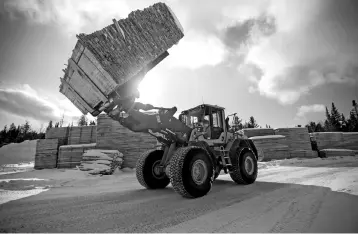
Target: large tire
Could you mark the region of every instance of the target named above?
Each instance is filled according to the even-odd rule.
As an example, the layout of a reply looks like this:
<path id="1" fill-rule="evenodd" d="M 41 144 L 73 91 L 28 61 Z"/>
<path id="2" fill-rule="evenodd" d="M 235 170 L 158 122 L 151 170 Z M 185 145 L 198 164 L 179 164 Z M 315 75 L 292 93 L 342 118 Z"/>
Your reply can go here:
<path id="1" fill-rule="evenodd" d="M 253 153 L 251 151 L 247 150 L 246 149 L 240 156 L 240 153 L 238 149 L 230 152 L 230 157 L 232 165 L 232 171 L 230 174 L 231 179 L 238 184 L 242 184 L 246 185 L 254 183 L 256 180 L 258 172 L 257 159 Z M 247 163 L 247 166 L 245 166 L 245 163 Z M 248 164 L 252 164 L 249 167 Z"/>
<path id="2" fill-rule="evenodd" d="M 169 178 L 167 176 L 164 172 L 159 174 L 155 172 L 155 165 L 158 165 L 160 163 L 163 156 L 164 152 L 163 150 L 159 150 L 153 149 L 155 150 L 150 150 L 143 153 L 139 158 L 136 164 L 136 176 L 139 183 L 144 187 L 148 189 L 161 189 L 166 187 L 170 182 Z"/>
<path id="3" fill-rule="evenodd" d="M 170 180 L 175 192 L 186 198 L 196 198 L 204 196 L 211 190 L 214 179 L 214 168 L 213 163 L 210 157 L 205 150 L 199 147 L 194 146 L 185 147 L 179 148 L 173 156 L 170 163 Z"/>

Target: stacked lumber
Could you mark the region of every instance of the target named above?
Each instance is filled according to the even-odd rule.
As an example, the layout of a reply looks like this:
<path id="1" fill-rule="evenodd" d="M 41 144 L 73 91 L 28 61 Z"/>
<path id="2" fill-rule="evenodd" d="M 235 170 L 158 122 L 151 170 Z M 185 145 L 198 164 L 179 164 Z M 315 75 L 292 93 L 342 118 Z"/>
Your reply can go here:
<path id="1" fill-rule="evenodd" d="M 59 152 L 57 164 L 57 168 L 75 168 L 75 167 L 80 165 L 81 163 L 83 153 L 88 150 L 97 148 L 96 147 L 96 143 L 91 143 L 93 144 L 72 145 L 67 145 L 59 147 Z"/>
<path id="2" fill-rule="evenodd" d="M 355 156 L 355 151 L 351 150 L 343 149 L 324 149 L 319 151 L 320 155 L 320 157 L 325 158 L 329 157 L 344 156 Z"/>
<path id="3" fill-rule="evenodd" d="M 288 148 L 286 137 L 281 135 L 269 135 L 265 136 L 260 136 L 250 137 L 258 151 L 260 161 L 266 161 L 283 159 L 290 158 L 289 147 Z"/>
<path id="4" fill-rule="evenodd" d="M 87 144 L 94 143 L 96 142 L 97 128 L 96 126 L 83 126 L 81 127 L 71 127 L 68 138 L 68 143 L 69 145 L 82 144 Z"/>
<path id="5" fill-rule="evenodd" d="M 89 112 L 93 115 L 98 115 L 100 111 L 98 111 L 99 107 L 108 101 L 108 97 L 117 87 L 121 86 L 133 78 L 141 75 L 149 65 L 162 56 L 169 48 L 178 43 L 180 39 L 184 36 L 183 29 L 175 15 L 167 5 L 163 3 L 157 3 L 142 10 L 137 10 L 130 13 L 127 18 L 118 20 L 113 19 L 113 23 L 102 29 L 87 35 L 81 34 L 77 35 L 78 40 L 74 49 L 71 57 L 68 61 L 68 67 L 64 70 L 65 74 L 61 81 L 60 92 L 64 94 L 84 114 Z"/>
<path id="6" fill-rule="evenodd" d="M 275 133 L 274 129 L 270 128 L 244 128 L 246 129 L 242 129 L 243 134 L 249 138 L 252 137 L 258 136 L 275 135 Z"/>
<path id="7" fill-rule="evenodd" d="M 356 132 L 314 132 L 316 133 L 312 133 L 317 144 L 318 150 L 330 148 L 343 149 L 358 150 L 358 133 Z"/>
<path id="8" fill-rule="evenodd" d="M 45 135 L 45 139 L 58 139 L 59 143 L 59 146 L 66 145 L 68 144 L 68 137 L 70 130 L 70 128 L 68 127 L 60 127 L 56 128 L 51 128 L 46 131 Z"/>
<path id="9" fill-rule="evenodd" d="M 278 135 L 282 135 L 286 137 L 288 148 L 289 146 L 290 153 L 290 157 L 293 158 L 312 158 L 317 156 L 317 154 L 313 151 L 309 134 L 308 129 L 304 127 L 296 127 L 294 128 L 279 128 L 275 129 L 275 133 Z"/>
<path id="10" fill-rule="evenodd" d="M 147 133 L 135 133 L 124 127 L 117 121 L 114 120 L 104 114 L 100 114 L 97 119 L 97 148 L 106 149 L 118 150 L 124 154 L 124 158 L 123 167 L 135 168 L 136 163 L 138 158 L 141 154 L 147 150 L 155 148 L 157 144 L 156 138 Z"/>
<path id="11" fill-rule="evenodd" d="M 97 149 L 95 150 L 87 150 L 83 155 L 82 159 L 81 164 L 79 167 L 80 170 L 85 171 L 89 171 L 89 174 L 100 174 L 111 175 L 117 168 L 121 169 L 123 162 L 123 154 L 118 151 L 119 150 L 107 150 Z"/>
<path id="12" fill-rule="evenodd" d="M 319 150 L 327 148 L 327 147 L 332 148 L 332 147 L 336 148 L 343 140 L 343 136 L 342 132 L 314 132 L 316 133 L 312 133 L 313 139 L 317 144 L 317 147 Z"/>
<path id="13" fill-rule="evenodd" d="M 358 151 L 358 132 L 344 132 L 343 135 L 343 140 L 341 145 L 345 147 L 346 149 L 355 150 L 353 151 Z"/>
<path id="14" fill-rule="evenodd" d="M 34 169 L 51 169 L 56 168 L 57 161 L 58 145 L 58 139 L 41 139 L 37 141 L 35 158 Z"/>

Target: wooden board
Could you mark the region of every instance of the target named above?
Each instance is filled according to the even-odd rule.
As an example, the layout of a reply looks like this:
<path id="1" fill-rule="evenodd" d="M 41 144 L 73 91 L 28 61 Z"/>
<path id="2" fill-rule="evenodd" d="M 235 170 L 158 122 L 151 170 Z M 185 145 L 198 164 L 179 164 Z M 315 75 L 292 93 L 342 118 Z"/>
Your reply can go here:
<path id="1" fill-rule="evenodd" d="M 274 129 L 270 128 L 246 128 L 242 130 L 245 136 L 249 137 L 260 136 L 271 135 L 275 135 L 275 133 Z"/>

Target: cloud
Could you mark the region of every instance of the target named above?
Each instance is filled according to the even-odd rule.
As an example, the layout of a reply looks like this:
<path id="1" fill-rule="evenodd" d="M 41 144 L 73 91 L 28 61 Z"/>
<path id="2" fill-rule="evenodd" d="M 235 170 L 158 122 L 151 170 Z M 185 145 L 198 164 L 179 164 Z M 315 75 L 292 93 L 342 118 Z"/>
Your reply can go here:
<path id="1" fill-rule="evenodd" d="M 276 32 L 269 36 L 261 37 L 250 47 L 246 56 L 244 66 L 254 66 L 262 71 L 262 75 L 257 75 L 253 80 L 251 72 L 247 73 L 249 79 L 255 83 L 260 94 L 277 100 L 284 105 L 296 103 L 301 96 L 309 93 L 312 89 L 325 84 L 353 84 L 357 83 L 358 65 L 358 48 L 356 44 L 358 36 L 358 31 L 354 23 L 358 20 L 355 11 L 349 8 L 357 8 L 357 3 L 354 7 L 344 0 L 339 2 L 329 1 L 282 1 L 278 0 L 268 8 L 267 14 L 275 17 Z"/>
<path id="2" fill-rule="evenodd" d="M 62 28 L 65 32 L 73 34 L 79 33 L 82 30 L 95 29 L 100 26 L 105 26 L 111 23 L 113 18 L 117 18 L 126 17 L 130 10 L 125 1 L 111 0 L 78 0 L 74 1 L 70 0 L 53 0 L 49 1 L 37 0 L 10 0 L 4 2 L 4 9 L 12 18 L 16 18 L 23 16 L 35 23 L 56 25 Z"/>
<path id="3" fill-rule="evenodd" d="M 299 107 L 296 116 L 299 117 L 303 117 L 308 113 L 315 113 L 324 112 L 325 110 L 325 106 L 321 104 L 315 104 L 311 105 L 304 105 Z"/>
<path id="4" fill-rule="evenodd" d="M 33 89 L 29 85 L 25 84 L 26 85 L 21 85 L 17 88 L 0 88 L 0 104 L 2 112 L 21 117 L 25 119 L 30 118 L 34 120 L 42 123 L 51 120 L 55 121 L 59 121 L 63 114 L 68 123 L 71 119 L 75 119 L 82 114 L 70 101 L 66 99 L 56 100 L 51 101 L 47 99 L 42 97 Z"/>
<path id="5" fill-rule="evenodd" d="M 172 55 L 168 59 L 169 63 L 167 64 L 171 67 L 183 67 L 191 69 L 197 69 L 201 67 L 206 65 L 210 66 L 214 66 L 220 64 L 224 60 L 226 53 L 226 48 L 220 39 L 214 36 L 206 36 L 202 34 L 195 33 L 194 31 L 189 31 L 183 39 L 177 45 L 172 47 L 168 52 Z"/>

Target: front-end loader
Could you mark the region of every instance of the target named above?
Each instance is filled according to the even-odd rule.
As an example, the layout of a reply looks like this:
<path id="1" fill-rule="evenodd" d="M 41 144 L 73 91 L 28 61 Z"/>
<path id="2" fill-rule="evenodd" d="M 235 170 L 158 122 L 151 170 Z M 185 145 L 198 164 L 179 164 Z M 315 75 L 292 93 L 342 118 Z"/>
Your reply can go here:
<path id="1" fill-rule="evenodd" d="M 203 104 L 182 112 L 177 120 L 174 116 L 177 107 L 169 108 L 162 108 L 131 101 L 117 100 L 115 109 L 108 113 L 112 118 L 117 120 L 124 126 L 135 132 L 147 132 L 154 136 L 161 143 L 161 147 L 144 152 L 139 158 L 136 165 L 136 177 L 140 184 L 148 189 L 163 189 L 171 183 L 175 191 L 184 197 L 191 198 L 196 198 L 204 196 L 211 190 L 213 182 L 219 175 L 222 169 L 235 183 L 245 185 L 254 183 L 257 177 L 258 170 L 257 163 L 258 159 L 257 150 L 252 141 L 229 130 L 228 120 L 225 116 L 224 108 L 214 105 Z M 139 111 L 140 109 L 144 110 L 159 109 L 157 115 L 149 115 Z M 209 135 L 204 131 L 202 122 L 208 122 Z"/>

